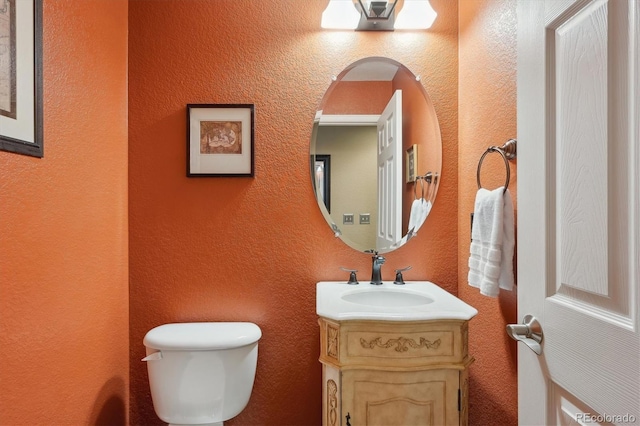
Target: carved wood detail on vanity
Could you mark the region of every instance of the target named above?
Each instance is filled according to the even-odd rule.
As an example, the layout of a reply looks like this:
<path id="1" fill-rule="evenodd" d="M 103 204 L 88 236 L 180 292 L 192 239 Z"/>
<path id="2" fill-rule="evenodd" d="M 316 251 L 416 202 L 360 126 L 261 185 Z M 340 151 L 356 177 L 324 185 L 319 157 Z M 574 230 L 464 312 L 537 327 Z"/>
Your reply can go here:
<path id="1" fill-rule="evenodd" d="M 327 413 L 328 425 L 332 426 L 336 426 L 337 416 L 337 409 L 338 405 L 337 394 L 338 389 L 336 384 L 334 380 L 327 380 Z"/>
<path id="2" fill-rule="evenodd" d="M 440 365 L 455 364 L 460 365 L 467 356 L 466 338 L 468 329 L 465 321 L 455 320 L 429 321 L 411 321 L 394 323 L 378 321 L 336 321 L 321 317 L 319 321 L 321 338 L 321 348 L 320 361 L 342 368 L 355 367 L 365 364 L 374 367 L 398 366 L 405 367 L 422 367 L 426 365 Z"/>
<path id="3" fill-rule="evenodd" d="M 328 324 L 327 327 L 327 354 L 333 358 L 338 359 L 338 353 L 339 349 L 338 340 L 338 332 L 339 332 L 338 328 Z"/>
<path id="4" fill-rule="evenodd" d="M 367 341 L 361 338 L 360 343 L 363 348 L 373 349 L 374 347 L 389 348 L 395 346 L 394 350 L 398 352 L 407 352 L 410 348 L 417 349 L 424 348 L 429 349 L 433 348 L 437 349 L 441 343 L 440 339 L 432 342 L 422 337 L 421 337 L 417 343 L 414 339 L 402 337 L 395 339 L 390 339 L 383 343 L 382 342 L 382 338 L 378 337 L 374 338 L 373 340 Z"/>

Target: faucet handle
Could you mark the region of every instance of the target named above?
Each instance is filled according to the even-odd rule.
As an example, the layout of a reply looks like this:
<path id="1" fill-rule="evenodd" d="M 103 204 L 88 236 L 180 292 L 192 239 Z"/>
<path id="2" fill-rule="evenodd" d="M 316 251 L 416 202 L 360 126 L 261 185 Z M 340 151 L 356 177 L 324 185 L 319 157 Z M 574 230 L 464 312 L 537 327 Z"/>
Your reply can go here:
<path id="1" fill-rule="evenodd" d="M 394 281 L 394 284 L 399 285 L 404 285 L 405 283 L 402 274 L 402 272 L 409 270 L 413 267 L 410 266 L 407 266 L 407 267 L 395 270 L 396 274 L 396 277 Z"/>
<path id="2" fill-rule="evenodd" d="M 357 270 L 344 268 L 345 267 L 340 267 L 340 269 L 346 272 L 350 272 L 350 274 L 349 281 L 346 283 L 350 285 L 355 285 L 359 284 L 356 274 Z"/>

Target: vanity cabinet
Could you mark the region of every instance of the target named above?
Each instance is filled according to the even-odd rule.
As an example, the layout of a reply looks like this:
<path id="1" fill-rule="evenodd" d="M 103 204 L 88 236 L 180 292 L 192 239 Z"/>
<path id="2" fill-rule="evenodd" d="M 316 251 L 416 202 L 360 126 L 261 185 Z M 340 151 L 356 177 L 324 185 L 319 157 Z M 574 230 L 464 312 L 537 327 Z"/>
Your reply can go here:
<path id="1" fill-rule="evenodd" d="M 400 322 L 367 320 L 338 321 L 320 317 L 321 348 L 320 361 L 323 367 L 323 426 L 353 426 L 468 425 L 468 368 L 474 359 L 468 355 L 468 321 L 455 320 L 405 321 Z"/>

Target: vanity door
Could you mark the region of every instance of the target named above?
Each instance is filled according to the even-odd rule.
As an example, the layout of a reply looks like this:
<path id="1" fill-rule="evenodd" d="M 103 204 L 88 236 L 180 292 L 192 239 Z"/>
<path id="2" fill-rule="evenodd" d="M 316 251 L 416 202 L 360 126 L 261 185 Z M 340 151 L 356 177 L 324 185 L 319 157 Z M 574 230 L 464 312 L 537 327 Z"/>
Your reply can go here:
<path id="1" fill-rule="evenodd" d="M 440 370 L 412 371 L 347 370 L 342 373 L 342 425 L 359 426 L 460 425 L 459 397 L 461 371 L 452 369 L 441 369 Z"/>

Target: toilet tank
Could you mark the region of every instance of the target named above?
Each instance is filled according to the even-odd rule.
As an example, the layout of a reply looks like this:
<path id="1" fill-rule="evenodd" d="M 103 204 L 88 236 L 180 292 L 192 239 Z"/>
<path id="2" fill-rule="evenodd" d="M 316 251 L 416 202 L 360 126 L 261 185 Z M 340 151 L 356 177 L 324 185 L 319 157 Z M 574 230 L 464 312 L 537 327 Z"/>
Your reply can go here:
<path id="1" fill-rule="evenodd" d="M 256 324 L 245 322 L 203 322 L 201 323 L 178 323 L 161 325 L 149 331 L 143 340 L 147 354 L 146 358 L 151 392 L 155 411 L 159 418 L 168 423 L 189 424 L 212 423 L 227 420 L 239 414 L 247 405 L 253 386 L 257 363 L 258 341 L 261 336 L 261 330 Z"/>

